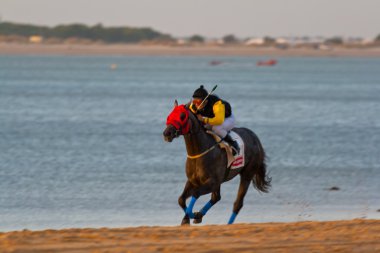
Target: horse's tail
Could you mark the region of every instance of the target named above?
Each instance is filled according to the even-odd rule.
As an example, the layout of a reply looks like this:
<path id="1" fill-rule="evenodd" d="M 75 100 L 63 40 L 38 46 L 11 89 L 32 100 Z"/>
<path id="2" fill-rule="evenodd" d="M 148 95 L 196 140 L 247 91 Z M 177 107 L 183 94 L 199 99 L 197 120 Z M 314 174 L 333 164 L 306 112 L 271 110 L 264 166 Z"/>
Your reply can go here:
<path id="1" fill-rule="evenodd" d="M 264 150 L 259 140 L 258 142 L 259 154 L 259 162 L 252 180 L 253 182 L 253 186 L 258 190 L 262 192 L 268 192 L 271 186 L 271 178 L 268 176 L 267 171 L 266 164 L 265 159 L 266 161 L 266 155 Z"/>

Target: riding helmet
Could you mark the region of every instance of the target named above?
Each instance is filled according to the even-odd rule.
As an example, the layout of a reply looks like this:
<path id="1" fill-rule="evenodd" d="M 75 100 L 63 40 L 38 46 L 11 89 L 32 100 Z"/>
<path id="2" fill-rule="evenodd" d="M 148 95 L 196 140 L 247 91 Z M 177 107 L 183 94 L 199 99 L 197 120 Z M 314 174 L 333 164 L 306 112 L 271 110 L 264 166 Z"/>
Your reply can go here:
<path id="1" fill-rule="evenodd" d="M 205 88 L 204 90 L 204 86 L 202 84 L 199 88 L 194 91 L 193 98 L 198 98 L 202 99 L 206 98 L 207 94 L 208 96 L 208 92 Z"/>

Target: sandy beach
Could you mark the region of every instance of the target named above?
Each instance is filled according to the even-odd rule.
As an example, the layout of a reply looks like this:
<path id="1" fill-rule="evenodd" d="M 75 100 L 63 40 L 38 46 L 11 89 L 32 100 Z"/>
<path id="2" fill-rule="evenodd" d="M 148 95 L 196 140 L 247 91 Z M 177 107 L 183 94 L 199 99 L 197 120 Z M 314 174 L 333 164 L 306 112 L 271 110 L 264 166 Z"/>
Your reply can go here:
<path id="1" fill-rule="evenodd" d="M 280 49 L 267 47 L 260 48 L 256 47 L 238 46 L 191 46 L 170 46 L 148 45 L 109 44 L 91 44 L 87 45 L 73 44 L 29 44 L 7 43 L 0 43 L 0 55 L 113 55 L 150 56 L 161 55 L 174 56 L 178 55 L 189 56 L 258 56 L 279 57 L 283 56 L 306 57 L 324 57 L 328 56 L 335 57 L 345 56 L 352 57 L 380 57 L 380 47 L 363 49 L 357 48 L 335 48 L 331 50 L 320 50 L 301 48 Z"/>
<path id="2" fill-rule="evenodd" d="M 75 229 L 32 231 L 28 230 L 4 233 L 0 233 L 0 252 L 4 253 L 29 252 L 71 252 L 75 253 L 88 252 L 200 252 L 327 252 L 380 252 L 380 220 L 357 220 L 318 222 L 313 221 L 290 223 L 266 223 L 250 224 L 193 226 L 185 227 L 145 227 L 110 229 L 106 228 L 94 229 Z"/>

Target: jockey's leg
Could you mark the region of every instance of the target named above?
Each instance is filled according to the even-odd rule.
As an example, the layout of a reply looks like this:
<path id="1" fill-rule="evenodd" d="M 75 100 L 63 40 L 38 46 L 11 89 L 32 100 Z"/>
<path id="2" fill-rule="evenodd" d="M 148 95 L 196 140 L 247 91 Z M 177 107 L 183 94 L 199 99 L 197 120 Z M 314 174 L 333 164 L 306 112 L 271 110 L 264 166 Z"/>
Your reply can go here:
<path id="1" fill-rule="evenodd" d="M 227 136 L 228 132 L 225 128 L 224 130 L 223 124 L 219 125 L 213 125 L 212 127 L 212 131 L 218 135 L 221 139 L 223 139 Z"/>
<path id="2" fill-rule="evenodd" d="M 232 139 L 232 138 L 228 133 L 225 138 L 223 140 L 227 142 L 233 149 L 233 153 L 234 157 L 235 155 L 240 153 L 240 148 L 236 140 Z"/>
<path id="3" fill-rule="evenodd" d="M 223 128 L 229 132 L 230 131 L 235 127 L 235 118 L 233 114 L 231 114 L 231 116 L 227 118 L 225 118 L 225 119 L 222 125 L 223 125 Z"/>
<path id="4" fill-rule="evenodd" d="M 223 123 L 224 124 L 213 126 L 213 131 L 230 145 L 234 149 L 237 154 L 238 152 L 239 154 L 240 150 L 238 143 L 234 140 L 232 138 L 228 133 L 235 125 L 235 119 L 233 115 L 231 115 L 231 116 L 225 119 Z"/>

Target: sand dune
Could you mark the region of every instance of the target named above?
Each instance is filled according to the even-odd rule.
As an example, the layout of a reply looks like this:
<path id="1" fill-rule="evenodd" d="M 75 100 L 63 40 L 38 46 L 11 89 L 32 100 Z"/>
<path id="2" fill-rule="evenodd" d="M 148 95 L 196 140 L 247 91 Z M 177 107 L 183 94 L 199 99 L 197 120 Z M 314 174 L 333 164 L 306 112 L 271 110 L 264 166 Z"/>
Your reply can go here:
<path id="1" fill-rule="evenodd" d="M 0 252 L 5 253 L 24 252 L 28 253 L 55 252 L 70 252 L 74 253 L 91 252 L 208 252 L 321 252 L 380 252 L 380 220 L 351 220 L 349 221 L 310 222 L 284 223 L 269 223 L 228 225 L 177 227 L 146 227 L 111 229 L 104 228 L 98 229 L 75 229 L 32 231 L 28 230 L 4 233 L 0 233 Z"/>

